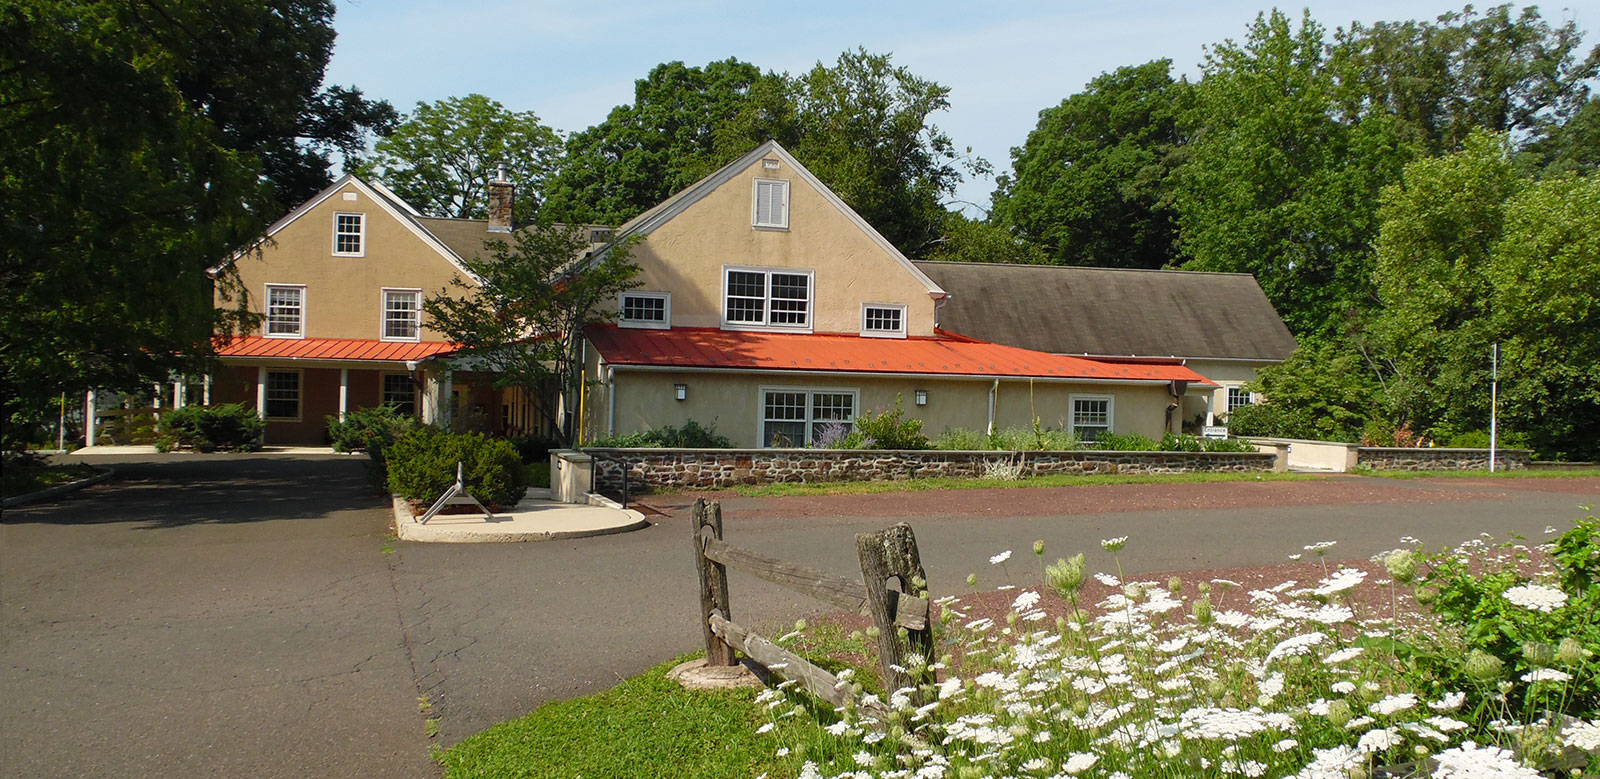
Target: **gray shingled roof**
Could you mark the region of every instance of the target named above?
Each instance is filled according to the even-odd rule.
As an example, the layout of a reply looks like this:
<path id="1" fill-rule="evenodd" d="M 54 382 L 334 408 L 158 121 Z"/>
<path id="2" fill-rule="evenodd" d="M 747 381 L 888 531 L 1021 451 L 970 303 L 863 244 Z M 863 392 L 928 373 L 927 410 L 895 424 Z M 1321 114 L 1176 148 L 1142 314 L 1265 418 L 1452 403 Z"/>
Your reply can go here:
<path id="1" fill-rule="evenodd" d="M 1241 359 L 1269 361 L 1285 360 L 1296 347 L 1293 337 L 1251 275 L 1239 274 L 1024 265 L 919 261 L 914 263 L 952 296 L 938 316 L 940 329 L 995 343 L 1060 354 Z"/>
<path id="2" fill-rule="evenodd" d="M 464 260 L 484 259 L 487 255 L 484 244 L 488 240 L 502 240 L 514 244 L 512 232 L 489 232 L 487 220 L 418 216 L 413 219 Z M 583 225 L 586 236 L 596 231 L 612 230 L 609 226 Z M 587 245 L 579 249 L 579 255 L 587 253 L 593 246 Z M 529 229 L 532 225 L 523 225 L 518 231 Z"/>

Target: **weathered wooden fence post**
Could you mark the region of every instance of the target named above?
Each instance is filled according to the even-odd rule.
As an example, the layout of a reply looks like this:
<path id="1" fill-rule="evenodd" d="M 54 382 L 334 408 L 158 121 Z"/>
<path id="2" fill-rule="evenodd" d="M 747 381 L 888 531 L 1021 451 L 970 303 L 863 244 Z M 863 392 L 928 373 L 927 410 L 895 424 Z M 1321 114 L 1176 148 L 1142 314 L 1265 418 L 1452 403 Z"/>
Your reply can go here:
<path id="1" fill-rule="evenodd" d="M 707 666 L 732 666 L 736 664 L 734 649 L 713 632 L 710 621 L 713 612 L 719 612 L 724 620 L 731 620 L 726 565 L 710 560 L 706 555 L 707 542 L 712 539 L 720 541 L 723 535 L 723 525 L 720 504 L 716 502 L 708 503 L 702 498 L 697 498 L 691 510 L 691 525 L 693 533 L 693 546 L 699 585 L 700 621 L 706 644 Z"/>
<path id="2" fill-rule="evenodd" d="M 861 533 L 856 536 L 859 556 L 869 611 L 879 632 L 878 643 L 884 688 L 890 694 L 905 687 L 915 689 L 934 680 L 927 667 L 933 660 L 934 643 L 930 618 L 919 629 L 907 629 L 908 639 L 902 644 L 895 615 L 901 600 L 888 591 L 889 578 L 898 578 L 901 592 L 926 599 L 926 578 L 912 529 L 902 522 L 878 533 Z M 907 664 L 907 656 L 915 652 L 923 658 L 919 668 L 914 669 Z"/>

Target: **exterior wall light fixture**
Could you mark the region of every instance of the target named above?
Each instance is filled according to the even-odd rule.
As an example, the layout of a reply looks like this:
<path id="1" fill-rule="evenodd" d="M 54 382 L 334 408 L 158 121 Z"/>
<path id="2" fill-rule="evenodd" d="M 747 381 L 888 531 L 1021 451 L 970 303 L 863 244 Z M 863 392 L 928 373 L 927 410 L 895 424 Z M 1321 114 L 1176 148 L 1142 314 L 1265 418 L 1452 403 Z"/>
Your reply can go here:
<path id="1" fill-rule="evenodd" d="M 675 400 L 682 401 L 686 400 L 687 390 L 687 384 L 674 384 Z"/>
<path id="2" fill-rule="evenodd" d="M 917 389 L 914 393 L 915 405 L 924 406 L 927 404 L 928 394 L 926 390 L 922 389 Z"/>

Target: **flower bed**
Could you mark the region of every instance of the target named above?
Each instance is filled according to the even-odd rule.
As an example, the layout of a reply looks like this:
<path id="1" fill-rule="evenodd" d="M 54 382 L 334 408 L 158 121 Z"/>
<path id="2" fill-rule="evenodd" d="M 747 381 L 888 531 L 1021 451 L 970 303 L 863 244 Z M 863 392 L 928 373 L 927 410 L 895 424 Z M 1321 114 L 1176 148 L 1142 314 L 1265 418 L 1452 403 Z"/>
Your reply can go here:
<path id="1" fill-rule="evenodd" d="M 770 734 L 778 761 L 800 777 L 1126 777 L 1579 776 L 1600 752 L 1600 684 L 1595 657 L 1600 631 L 1593 617 L 1600 602 L 1600 523 L 1591 516 L 1539 549 L 1478 541 L 1430 555 L 1411 544 L 1381 556 L 1376 564 L 1336 569 L 1321 563 L 1331 544 L 1310 544 L 1315 582 L 1131 581 L 1110 572 L 1089 576 L 1082 555 L 1046 566 L 1041 542 L 1036 560 L 1014 560 L 1008 551 L 991 558 L 996 574 L 1035 569 L 1043 585 L 940 600 L 939 657 L 913 658 L 910 671 L 931 673 L 922 688 L 877 692 L 897 712 L 887 729 L 856 718 L 854 710 L 820 711 L 785 685 L 761 696 L 772 720 L 757 731 Z M 872 666 L 870 636 L 809 644 L 810 628 L 779 639 L 797 648 L 831 646 L 862 653 L 862 669 Z M 850 683 L 876 689 L 867 672 L 844 672 Z M 821 737 L 790 722 L 814 718 L 824 727 Z M 1102 542 L 1118 556 L 1127 538 Z"/>

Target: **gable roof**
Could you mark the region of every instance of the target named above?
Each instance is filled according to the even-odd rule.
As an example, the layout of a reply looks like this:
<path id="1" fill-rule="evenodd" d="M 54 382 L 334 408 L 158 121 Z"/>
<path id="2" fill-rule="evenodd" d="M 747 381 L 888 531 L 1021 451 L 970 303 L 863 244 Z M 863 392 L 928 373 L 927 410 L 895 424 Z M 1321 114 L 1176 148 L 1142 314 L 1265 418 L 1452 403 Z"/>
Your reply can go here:
<path id="1" fill-rule="evenodd" d="M 674 369 L 703 369 L 886 374 L 979 378 L 1021 378 L 1116 383 L 1146 383 L 1184 381 L 1199 386 L 1216 386 L 1195 371 L 1177 363 L 1116 362 L 1052 354 L 984 342 L 952 334 L 902 339 L 881 339 L 839 334 L 803 334 L 727 331 L 714 328 L 628 329 L 599 324 L 588 329 L 589 343 L 597 349 L 608 365 Z"/>
<path id="2" fill-rule="evenodd" d="M 463 263 L 463 257 L 422 224 L 423 219 L 415 209 L 380 184 L 370 184 L 351 174 L 345 174 L 319 193 L 268 227 L 263 238 L 246 249 L 237 252 L 207 271 L 214 275 L 257 248 L 287 227 L 349 185 L 353 186 L 455 267 L 459 273 L 481 285 L 483 281 Z"/>
<path id="3" fill-rule="evenodd" d="M 634 235 L 645 236 L 683 212 L 762 158 L 775 155 L 794 170 L 796 174 L 896 261 L 920 283 L 924 285 L 931 297 L 942 298 L 946 292 L 871 225 L 844 202 L 775 140 L 769 140 L 623 224 L 616 232 L 615 241 Z"/>
<path id="4" fill-rule="evenodd" d="M 1297 343 L 1251 274 L 948 262 L 919 261 L 915 264 L 953 294 L 939 312 L 939 327 L 987 341 L 1060 354 L 1231 359 L 1257 361 L 1283 361 L 1295 348 Z"/>

